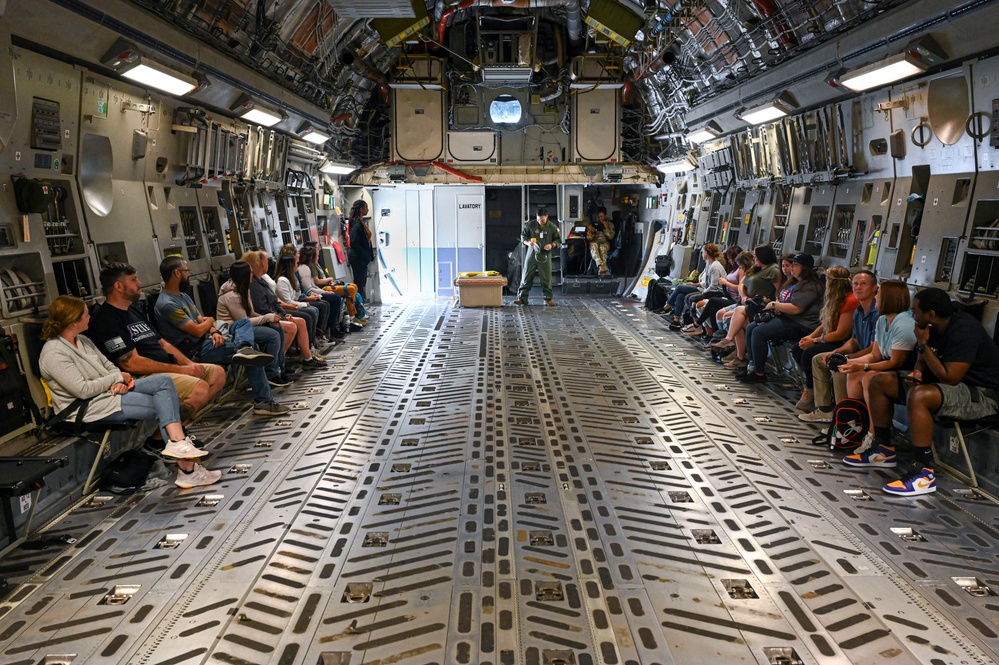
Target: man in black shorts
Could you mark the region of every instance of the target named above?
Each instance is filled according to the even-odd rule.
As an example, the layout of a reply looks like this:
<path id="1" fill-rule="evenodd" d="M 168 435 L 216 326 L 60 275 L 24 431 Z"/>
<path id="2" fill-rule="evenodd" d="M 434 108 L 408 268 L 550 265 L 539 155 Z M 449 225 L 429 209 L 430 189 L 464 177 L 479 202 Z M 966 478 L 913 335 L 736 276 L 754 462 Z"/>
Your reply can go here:
<path id="1" fill-rule="evenodd" d="M 982 418 L 999 412 L 999 349 L 979 322 L 965 312 L 957 311 L 946 292 L 931 287 L 916 293 L 912 300 L 911 310 L 916 323 L 915 327 L 917 362 L 915 369 L 901 380 L 896 372 L 885 372 L 875 377 L 870 386 L 870 408 L 874 430 L 863 447 L 843 461 L 852 466 L 896 467 L 896 461 L 890 435 L 893 404 L 906 399 L 915 458 L 900 478 L 883 486 L 885 492 L 902 496 L 914 496 L 936 492 L 936 481 L 932 451 L 933 417 L 937 415 L 963 420 Z"/>

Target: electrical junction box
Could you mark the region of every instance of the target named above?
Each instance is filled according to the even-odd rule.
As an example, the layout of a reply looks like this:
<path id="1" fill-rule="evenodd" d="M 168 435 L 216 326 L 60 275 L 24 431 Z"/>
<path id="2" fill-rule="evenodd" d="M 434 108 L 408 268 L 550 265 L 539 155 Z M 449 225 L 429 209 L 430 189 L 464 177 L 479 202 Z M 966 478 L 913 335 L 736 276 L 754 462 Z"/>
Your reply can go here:
<path id="1" fill-rule="evenodd" d="M 476 164 L 495 165 L 499 163 L 499 138 L 497 133 L 492 131 L 458 132 L 451 131 L 447 133 L 447 149 L 446 162 L 457 164 Z"/>

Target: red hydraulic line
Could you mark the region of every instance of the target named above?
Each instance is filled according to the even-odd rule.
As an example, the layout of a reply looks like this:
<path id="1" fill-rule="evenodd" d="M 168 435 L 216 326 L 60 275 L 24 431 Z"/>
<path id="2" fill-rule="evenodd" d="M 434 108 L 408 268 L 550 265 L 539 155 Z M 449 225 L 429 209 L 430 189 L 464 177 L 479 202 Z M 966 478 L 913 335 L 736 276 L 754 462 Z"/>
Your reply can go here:
<path id="1" fill-rule="evenodd" d="M 753 2 L 762 14 L 766 20 L 771 21 L 774 29 L 774 35 L 782 45 L 789 48 L 797 45 L 797 41 L 775 0 L 753 0 Z"/>
<path id="2" fill-rule="evenodd" d="M 468 174 L 440 162 L 434 161 L 430 163 L 437 168 L 455 176 L 460 178 L 479 183 L 483 182 L 483 178 L 481 177 Z"/>
<path id="3" fill-rule="evenodd" d="M 449 20 L 455 13 L 469 8 L 476 4 L 476 0 L 461 0 L 463 1 L 444 10 L 438 24 L 438 43 L 444 44 L 446 26 Z"/>

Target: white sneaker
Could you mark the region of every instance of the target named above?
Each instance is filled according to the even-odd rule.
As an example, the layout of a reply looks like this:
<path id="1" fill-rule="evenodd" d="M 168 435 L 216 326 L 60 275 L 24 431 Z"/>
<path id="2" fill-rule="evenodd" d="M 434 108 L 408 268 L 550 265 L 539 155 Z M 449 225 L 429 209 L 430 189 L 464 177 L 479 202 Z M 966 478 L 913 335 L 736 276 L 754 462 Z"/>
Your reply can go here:
<path id="1" fill-rule="evenodd" d="M 826 412 L 819 409 L 816 409 L 815 411 L 804 413 L 798 415 L 799 420 L 807 422 L 827 424 L 831 422 L 833 417 L 833 412 L 831 411 Z"/>
<path id="2" fill-rule="evenodd" d="M 169 441 L 162 452 L 162 456 L 174 459 L 190 459 L 204 457 L 208 455 L 209 453 L 196 447 L 191 441 L 189 437 L 185 437 L 185 439 L 178 441 Z"/>
<path id="3" fill-rule="evenodd" d="M 852 451 L 852 455 L 861 455 L 871 450 L 874 446 L 875 436 L 873 431 L 868 431 L 863 440 L 860 446 Z M 894 455 L 892 455 L 892 462 L 894 467 Z"/>
<path id="4" fill-rule="evenodd" d="M 210 485 L 218 482 L 222 475 L 222 471 L 210 471 L 197 463 L 191 472 L 185 472 L 179 469 L 175 483 L 178 487 L 187 488 Z"/>

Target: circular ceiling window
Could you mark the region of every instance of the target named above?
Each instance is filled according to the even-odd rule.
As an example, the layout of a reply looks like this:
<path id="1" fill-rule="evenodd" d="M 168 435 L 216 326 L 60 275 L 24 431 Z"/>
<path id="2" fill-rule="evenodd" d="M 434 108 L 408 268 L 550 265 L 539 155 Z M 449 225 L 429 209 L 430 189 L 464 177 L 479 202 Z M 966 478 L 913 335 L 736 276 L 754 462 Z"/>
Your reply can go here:
<path id="1" fill-rule="evenodd" d="M 498 124 L 515 124 L 519 122 L 522 116 L 522 105 L 516 98 L 508 94 L 504 94 L 499 96 L 491 102 L 489 109 L 490 117 L 493 123 Z"/>

